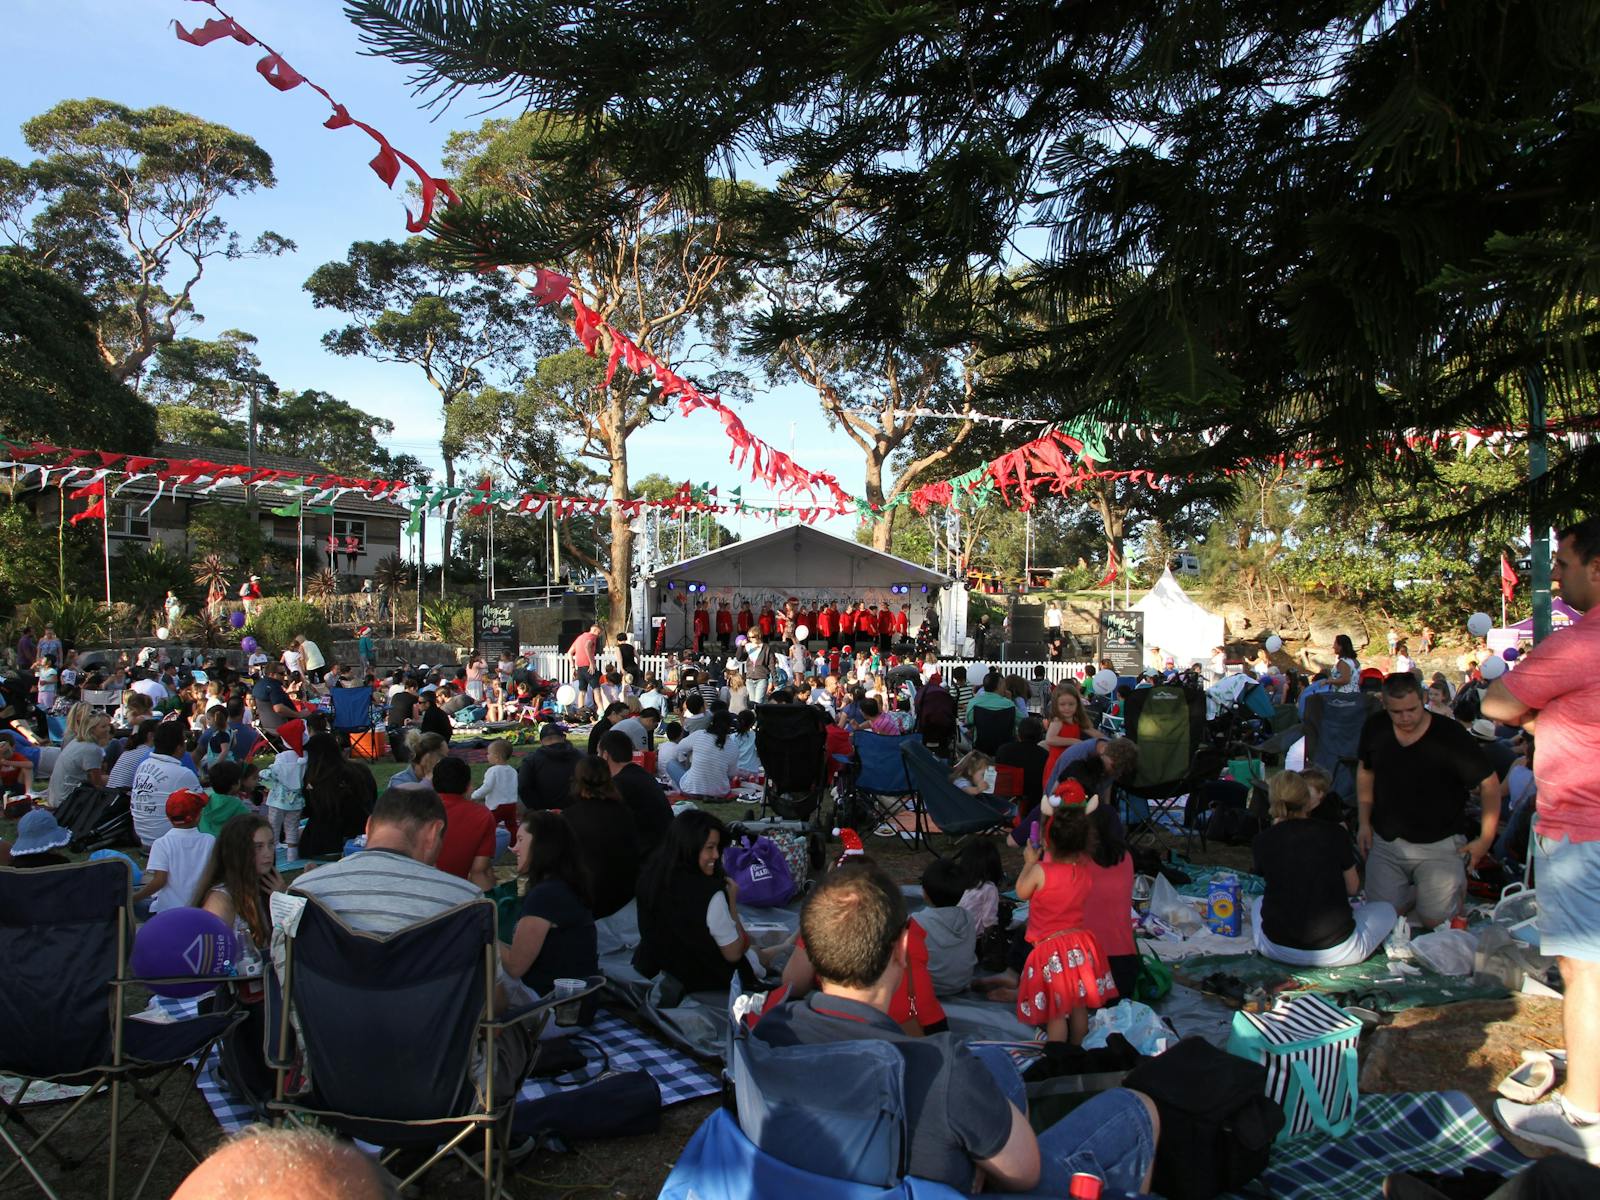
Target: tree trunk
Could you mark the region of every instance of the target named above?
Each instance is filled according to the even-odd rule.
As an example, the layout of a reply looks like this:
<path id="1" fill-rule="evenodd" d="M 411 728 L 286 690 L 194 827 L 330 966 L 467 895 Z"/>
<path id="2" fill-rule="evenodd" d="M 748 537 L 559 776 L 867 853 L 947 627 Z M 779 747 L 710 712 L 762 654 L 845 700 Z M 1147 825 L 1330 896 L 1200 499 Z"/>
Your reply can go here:
<path id="1" fill-rule="evenodd" d="M 1119 572 L 1127 570 L 1123 558 L 1123 544 L 1125 528 L 1125 510 L 1117 503 L 1112 489 L 1114 485 L 1107 484 L 1095 489 L 1095 504 L 1101 520 L 1108 550 L 1108 568 L 1111 561 L 1118 563 Z"/>
<path id="2" fill-rule="evenodd" d="M 625 416 L 623 399 L 618 392 L 608 392 L 607 448 L 610 456 L 610 490 L 614 503 L 609 506 L 610 524 L 610 554 L 605 576 L 610 603 L 607 634 L 610 639 L 629 625 L 634 536 L 629 515 L 620 502 L 629 498 L 628 463 L 626 441 L 628 431 Z"/>
<path id="3" fill-rule="evenodd" d="M 441 582 L 440 595 L 444 595 L 446 577 L 447 577 L 455 526 L 453 515 L 445 515 L 443 519 L 443 539 L 441 559 Z M 443 452 L 446 486 L 454 488 L 456 481 L 455 455 Z M 445 514 L 453 514 L 453 508 L 445 508 Z M 425 557 L 425 546 L 422 552 Z"/>
<path id="4" fill-rule="evenodd" d="M 871 548 L 881 553 L 889 553 L 892 539 L 892 523 L 888 518 L 889 514 L 883 510 L 885 496 L 882 479 L 883 465 L 886 457 L 876 446 L 867 454 L 865 476 L 865 498 L 880 518 L 873 523 Z"/>

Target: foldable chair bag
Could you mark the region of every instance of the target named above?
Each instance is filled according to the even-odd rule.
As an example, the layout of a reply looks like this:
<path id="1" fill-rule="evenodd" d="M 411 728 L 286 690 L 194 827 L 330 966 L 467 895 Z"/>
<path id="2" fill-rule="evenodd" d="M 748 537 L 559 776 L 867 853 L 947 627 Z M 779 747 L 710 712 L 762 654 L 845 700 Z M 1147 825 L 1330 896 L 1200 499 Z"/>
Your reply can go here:
<path id="1" fill-rule="evenodd" d="M 353 733 L 350 739 L 351 758 L 373 761 L 386 757 L 390 751 L 387 733 L 383 728 Z"/>
<path id="2" fill-rule="evenodd" d="M 1358 1100 L 1358 1043 L 1361 1030 L 1360 1022 L 1321 996 L 1313 993 L 1288 998 L 1266 1013 L 1235 1013 L 1227 1052 L 1263 1065 L 1267 1071 L 1266 1094 L 1283 1108 L 1288 1122 L 1278 1136 L 1279 1141 L 1316 1129 L 1334 1138 L 1346 1134 L 1354 1123 Z"/>
<path id="3" fill-rule="evenodd" d="M 57 813 L 57 821 L 72 834 L 71 849 L 82 852 L 108 848 L 135 847 L 140 844 L 133 826 L 129 796 L 126 791 L 97 788 L 87 783 L 78 787 L 64 800 Z"/>

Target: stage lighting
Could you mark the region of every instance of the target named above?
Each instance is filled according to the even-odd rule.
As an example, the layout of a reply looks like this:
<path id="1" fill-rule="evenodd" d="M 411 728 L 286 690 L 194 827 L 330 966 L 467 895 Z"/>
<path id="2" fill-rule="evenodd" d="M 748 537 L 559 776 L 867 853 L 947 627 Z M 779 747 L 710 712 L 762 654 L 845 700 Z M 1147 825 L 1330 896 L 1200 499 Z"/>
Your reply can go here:
<path id="1" fill-rule="evenodd" d="M 921 592 L 925 595 L 929 593 L 929 588 L 927 584 L 923 584 L 921 587 Z"/>
<path id="2" fill-rule="evenodd" d="M 675 590 L 677 585 L 675 581 L 668 580 L 667 586 L 669 590 Z"/>

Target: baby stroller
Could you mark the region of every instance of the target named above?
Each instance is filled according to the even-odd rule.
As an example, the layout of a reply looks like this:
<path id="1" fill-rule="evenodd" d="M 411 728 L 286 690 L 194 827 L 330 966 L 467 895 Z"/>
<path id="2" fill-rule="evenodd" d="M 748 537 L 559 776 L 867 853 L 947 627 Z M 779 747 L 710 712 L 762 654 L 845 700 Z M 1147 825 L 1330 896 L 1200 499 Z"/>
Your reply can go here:
<path id="1" fill-rule="evenodd" d="M 762 810 L 770 809 L 782 819 L 810 823 L 818 816 L 829 781 L 826 716 L 817 706 L 794 704 L 762 704 L 756 707 L 756 749 L 765 776 Z"/>

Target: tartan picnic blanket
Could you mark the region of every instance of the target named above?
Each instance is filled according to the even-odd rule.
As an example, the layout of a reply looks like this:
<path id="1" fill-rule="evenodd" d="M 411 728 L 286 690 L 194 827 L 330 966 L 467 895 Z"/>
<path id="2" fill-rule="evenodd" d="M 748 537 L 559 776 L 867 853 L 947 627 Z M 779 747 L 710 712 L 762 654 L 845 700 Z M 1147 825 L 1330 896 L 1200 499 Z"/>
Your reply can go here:
<path id="1" fill-rule="evenodd" d="M 1251 1195 L 1260 1195 L 1262 1189 L 1278 1200 L 1369 1200 L 1381 1196 L 1384 1177 L 1398 1171 L 1417 1171 L 1456 1175 L 1473 1168 L 1507 1177 L 1520 1171 L 1530 1162 L 1495 1131 L 1464 1092 L 1370 1094 L 1361 1096 L 1355 1124 L 1348 1134 L 1335 1140 L 1316 1130 L 1275 1146 L 1267 1169 L 1252 1187 Z"/>
<path id="2" fill-rule="evenodd" d="M 721 1092 L 719 1077 L 681 1051 L 663 1044 L 611 1013 L 601 1011 L 590 1026 L 570 1031 L 580 1040 L 575 1045 L 593 1061 L 592 1048 L 597 1046 L 605 1055 L 607 1071 L 645 1070 L 660 1087 L 663 1108 Z M 217 1071 L 217 1056 L 214 1051 L 198 1078 L 198 1087 L 224 1132 L 234 1133 L 256 1122 L 256 1114 L 229 1091 Z M 593 1079 L 563 1084 L 547 1079 L 528 1079 L 519 1093 L 518 1103 L 580 1088 Z M 196 1014 L 198 1001 L 156 998 L 155 1002 L 168 1016 L 179 1020 Z"/>

